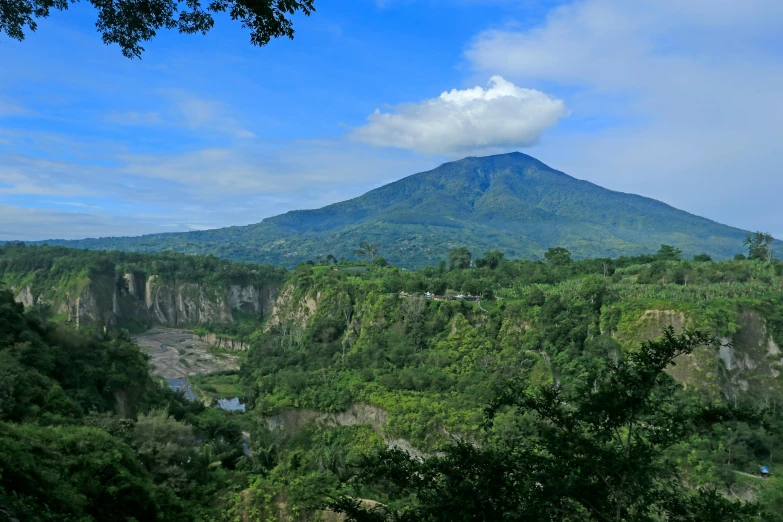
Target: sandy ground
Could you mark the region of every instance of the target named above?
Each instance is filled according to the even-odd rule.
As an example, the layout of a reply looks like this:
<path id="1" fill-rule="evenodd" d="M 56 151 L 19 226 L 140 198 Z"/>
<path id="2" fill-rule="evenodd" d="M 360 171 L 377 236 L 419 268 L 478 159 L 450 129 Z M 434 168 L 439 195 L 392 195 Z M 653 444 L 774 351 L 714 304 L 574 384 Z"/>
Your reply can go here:
<path id="1" fill-rule="evenodd" d="M 207 350 L 208 344 L 199 340 L 188 330 L 165 328 L 153 328 L 141 334 L 133 335 L 133 340 L 147 353 L 151 356 L 152 373 L 166 378 L 185 379 L 191 375 L 208 373 L 224 370 L 235 370 L 239 368 L 239 360 L 236 356 L 222 353 L 216 355 Z"/>

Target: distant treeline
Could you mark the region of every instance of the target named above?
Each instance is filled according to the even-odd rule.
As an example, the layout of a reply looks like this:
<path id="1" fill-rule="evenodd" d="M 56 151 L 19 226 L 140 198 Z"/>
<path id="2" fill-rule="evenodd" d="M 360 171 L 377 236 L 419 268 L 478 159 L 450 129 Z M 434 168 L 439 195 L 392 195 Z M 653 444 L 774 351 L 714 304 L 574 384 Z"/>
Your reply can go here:
<path id="1" fill-rule="evenodd" d="M 82 274 L 89 277 L 112 276 L 130 273 L 152 275 L 192 282 L 222 282 L 238 284 L 259 284 L 275 280 L 282 281 L 286 276 L 286 270 L 268 265 L 261 265 L 250 263 L 233 262 L 213 256 L 188 255 L 170 251 L 157 254 L 132 253 L 113 250 L 80 250 L 56 246 L 27 246 L 23 243 L 8 243 L 0 246 L 0 279 L 5 275 L 9 277 L 25 274 L 53 281 L 75 274 Z"/>

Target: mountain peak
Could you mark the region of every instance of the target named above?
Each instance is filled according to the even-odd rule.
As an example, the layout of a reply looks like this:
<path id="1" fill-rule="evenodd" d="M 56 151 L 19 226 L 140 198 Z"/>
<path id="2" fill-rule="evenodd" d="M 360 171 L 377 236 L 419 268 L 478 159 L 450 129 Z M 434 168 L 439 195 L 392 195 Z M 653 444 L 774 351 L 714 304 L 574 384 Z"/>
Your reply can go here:
<path id="1" fill-rule="evenodd" d="M 615 192 L 565 174 L 522 152 L 512 152 L 482 157 L 466 157 L 382 186 L 354 199 L 311 210 L 292 211 L 249 226 L 132 238 L 115 238 L 49 243 L 90 248 L 110 248 L 153 252 L 169 248 L 186 252 L 209 253 L 235 260 L 265 262 L 290 266 L 318 256 L 353 257 L 358 244 L 365 240 L 380 245 L 381 254 L 391 262 L 406 267 L 436 265 L 453 248 L 465 246 L 478 255 L 493 248 L 503 251 L 510 257 L 538 258 L 550 247 L 565 246 L 577 257 L 631 255 L 654 252 L 663 244 L 675 245 L 687 255 L 706 253 L 717 259 L 729 257 L 740 251 L 745 232 L 673 208 L 661 202 L 636 195 Z"/>

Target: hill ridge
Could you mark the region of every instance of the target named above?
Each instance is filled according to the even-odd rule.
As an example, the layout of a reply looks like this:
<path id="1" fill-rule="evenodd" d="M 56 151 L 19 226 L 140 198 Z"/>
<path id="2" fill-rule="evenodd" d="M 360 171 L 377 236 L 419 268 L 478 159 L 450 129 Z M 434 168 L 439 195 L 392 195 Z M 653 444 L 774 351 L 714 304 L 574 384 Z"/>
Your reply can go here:
<path id="1" fill-rule="evenodd" d="M 690 255 L 705 253 L 722 260 L 742 251 L 743 230 L 709 220 L 648 197 L 607 189 L 588 181 L 577 179 L 519 151 L 483 157 L 469 157 L 449 162 L 427 171 L 414 174 L 376 188 L 354 198 L 315 209 L 293 210 L 250 225 L 181 233 L 159 234 L 126 238 L 105 238 L 71 241 L 51 240 L 46 243 L 87 248 L 114 248 L 122 250 L 154 252 L 169 249 L 190 253 L 209 253 L 235 260 L 265 262 L 290 266 L 320 256 L 351 257 L 362 239 L 381 245 L 381 254 L 400 266 L 414 267 L 438 263 L 453 248 L 464 245 L 478 254 L 490 249 L 500 249 L 512 257 L 539 258 L 548 247 L 565 246 L 577 257 L 636 255 L 656 251 L 661 244 L 672 244 Z"/>

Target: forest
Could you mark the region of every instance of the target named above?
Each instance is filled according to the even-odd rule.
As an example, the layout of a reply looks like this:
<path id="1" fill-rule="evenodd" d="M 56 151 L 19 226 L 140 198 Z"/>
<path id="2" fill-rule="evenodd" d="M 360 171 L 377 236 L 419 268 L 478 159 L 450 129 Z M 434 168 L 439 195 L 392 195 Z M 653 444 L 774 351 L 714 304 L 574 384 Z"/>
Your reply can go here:
<path id="1" fill-rule="evenodd" d="M 413 271 L 387 265 L 381 245 L 364 244 L 353 263 L 326 256 L 278 273 L 285 282 L 270 316 L 240 331 L 249 348 L 236 375 L 199 376 L 199 387 L 214 387 L 229 380 L 242 392 L 248 413 L 231 413 L 182 400 L 151 376 L 145 358 L 122 329 L 71 328 L 24 311 L 7 290 L 2 293 L 0 411 L 0 514 L 21 520 L 343 520 L 561 520 L 783 520 L 783 425 L 780 345 L 783 341 L 783 263 L 773 258 L 764 236 L 750 235 L 746 253 L 730 261 L 713 262 L 706 254 L 684 259 L 680 250 L 663 244 L 655 255 L 575 260 L 566 248 L 550 248 L 540 261 L 512 260 L 496 249 L 475 256 L 466 248 L 454 248 L 440 264 Z M 194 273 L 273 270 L 267 267 L 178 254 L 144 255 L 8 245 L 0 253 L 0 271 L 9 286 L 26 271 L 45 281 L 53 271 L 82 271 L 101 266 L 118 273 L 134 262 Z M 249 434 L 248 455 L 242 452 L 243 431 Z M 209 325 L 216 331 L 237 325 Z"/>

